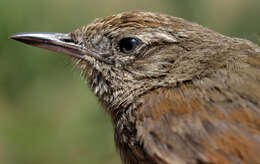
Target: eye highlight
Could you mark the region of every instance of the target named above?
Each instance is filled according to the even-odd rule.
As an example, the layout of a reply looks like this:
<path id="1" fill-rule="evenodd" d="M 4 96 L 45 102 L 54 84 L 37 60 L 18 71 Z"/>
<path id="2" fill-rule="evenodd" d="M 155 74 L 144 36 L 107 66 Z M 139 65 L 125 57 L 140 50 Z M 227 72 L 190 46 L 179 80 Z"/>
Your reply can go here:
<path id="1" fill-rule="evenodd" d="M 141 42 L 140 40 L 135 38 L 127 37 L 128 38 L 124 38 L 119 41 L 119 47 L 121 52 L 127 54 L 128 54 L 134 51 L 140 46 Z"/>

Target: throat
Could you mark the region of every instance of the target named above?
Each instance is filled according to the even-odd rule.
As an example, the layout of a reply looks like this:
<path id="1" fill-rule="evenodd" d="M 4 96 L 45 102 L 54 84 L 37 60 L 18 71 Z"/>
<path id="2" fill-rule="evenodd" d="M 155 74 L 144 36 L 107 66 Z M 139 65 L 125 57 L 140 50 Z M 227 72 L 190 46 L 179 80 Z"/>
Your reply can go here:
<path id="1" fill-rule="evenodd" d="M 86 78 L 88 82 L 89 86 L 94 94 L 96 95 L 103 106 L 105 110 L 112 114 L 113 113 L 115 114 L 119 112 L 117 111 L 122 111 L 122 109 L 127 109 L 130 104 L 132 104 L 136 90 L 133 85 L 129 85 L 131 84 L 126 85 L 126 83 L 125 79 L 122 79 L 114 73 L 113 72 L 105 71 L 101 72 L 95 69 L 91 69 L 93 70 L 89 70 Z"/>
<path id="2" fill-rule="evenodd" d="M 95 70 L 92 70 L 89 74 L 87 78 L 87 79 L 89 86 L 94 94 L 98 97 L 101 102 L 104 103 L 108 104 L 112 102 L 113 102 L 113 97 L 111 85 L 108 80 L 107 80 L 103 77 L 102 73 L 99 72 Z"/>

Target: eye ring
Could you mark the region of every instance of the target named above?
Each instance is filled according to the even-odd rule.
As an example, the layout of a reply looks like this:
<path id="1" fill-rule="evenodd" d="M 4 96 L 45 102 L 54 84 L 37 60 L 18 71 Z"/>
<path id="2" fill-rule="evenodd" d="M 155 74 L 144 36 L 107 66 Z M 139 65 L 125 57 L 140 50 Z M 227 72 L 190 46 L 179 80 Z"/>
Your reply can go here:
<path id="1" fill-rule="evenodd" d="M 140 46 L 141 42 L 139 39 L 131 37 L 125 37 L 127 38 L 122 38 L 119 42 L 119 47 L 121 52 L 125 54 L 128 54 L 133 52 L 134 51 Z"/>

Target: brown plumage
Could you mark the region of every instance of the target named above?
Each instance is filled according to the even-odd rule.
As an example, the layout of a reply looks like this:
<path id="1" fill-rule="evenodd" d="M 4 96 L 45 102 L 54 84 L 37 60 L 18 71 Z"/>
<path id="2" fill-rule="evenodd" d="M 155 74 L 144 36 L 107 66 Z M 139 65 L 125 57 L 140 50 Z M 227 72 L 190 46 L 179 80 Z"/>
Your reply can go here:
<path id="1" fill-rule="evenodd" d="M 224 36 L 194 23 L 191 23 L 179 18 L 148 12 L 135 11 L 118 14 L 102 19 L 97 19 L 91 24 L 68 34 L 38 33 L 24 33 L 11 36 L 11 38 L 39 47 L 67 54 L 73 57 L 94 93 L 99 99 L 103 107 L 111 116 L 114 127 L 116 144 L 124 164 L 199 164 L 203 163 L 222 164 L 241 163 L 260 164 L 260 47 L 246 40 Z"/>

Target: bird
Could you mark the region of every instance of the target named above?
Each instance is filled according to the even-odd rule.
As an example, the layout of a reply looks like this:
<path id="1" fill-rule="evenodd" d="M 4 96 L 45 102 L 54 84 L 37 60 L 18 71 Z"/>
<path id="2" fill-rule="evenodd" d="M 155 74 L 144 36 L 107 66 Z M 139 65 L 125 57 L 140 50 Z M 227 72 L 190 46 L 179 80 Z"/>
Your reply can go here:
<path id="1" fill-rule="evenodd" d="M 88 83 L 89 87 L 99 100 L 101 108 L 111 116 L 114 132 L 114 140 L 123 164 L 238 164 L 242 163 L 253 164 L 260 164 L 260 48 L 257 44 L 244 39 L 229 37 L 216 32 L 196 23 L 172 16 L 163 14 L 144 11 L 128 11 L 100 19 L 96 19 L 91 23 L 66 34 L 60 33 L 22 33 L 14 34 L 9 38 L 34 46 L 50 50 L 70 56 L 78 67 L 83 77 Z"/>

